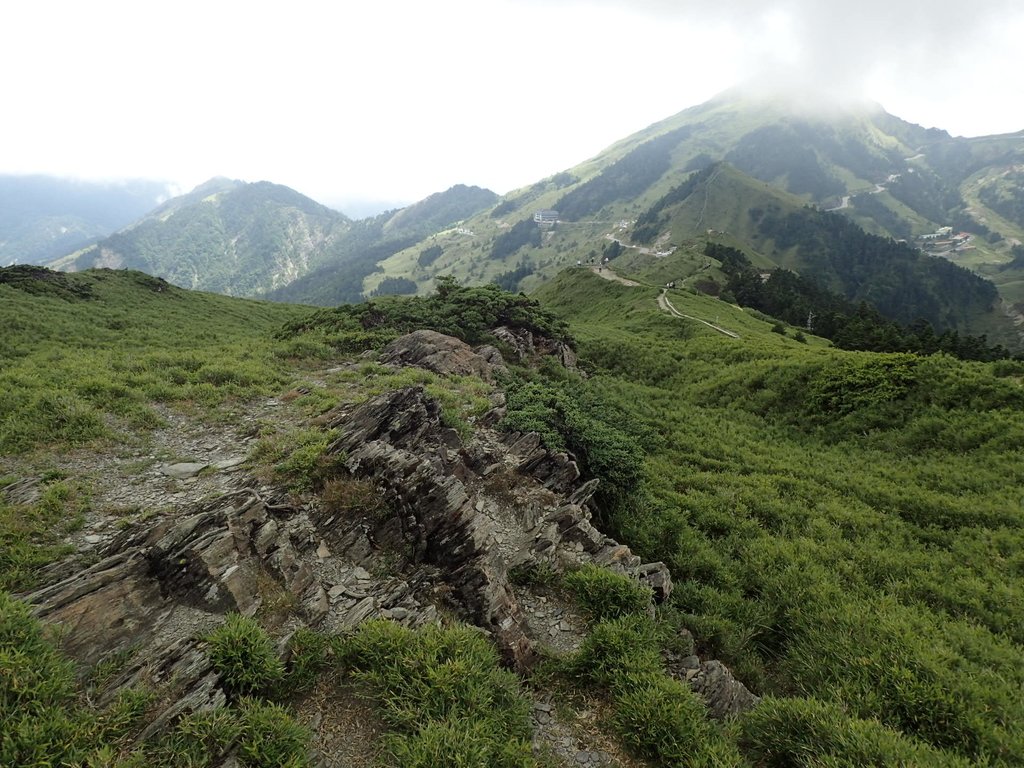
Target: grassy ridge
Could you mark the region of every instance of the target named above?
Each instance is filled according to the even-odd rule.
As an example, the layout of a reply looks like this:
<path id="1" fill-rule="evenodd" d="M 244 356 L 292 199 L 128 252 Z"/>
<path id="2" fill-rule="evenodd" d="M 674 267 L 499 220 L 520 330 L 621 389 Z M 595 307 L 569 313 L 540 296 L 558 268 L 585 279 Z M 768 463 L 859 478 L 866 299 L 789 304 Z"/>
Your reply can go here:
<path id="1" fill-rule="evenodd" d="M 840 352 L 811 337 L 806 344 L 772 330 L 772 323 L 718 300 L 677 291 L 671 297 L 679 312 L 721 324 L 741 338 L 659 312 L 655 287 L 624 287 L 582 270 L 569 270 L 542 291 L 543 309 L 492 290 L 444 286 L 440 299 L 319 312 L 187 293 L 137 273 L 92 272 L 79 275 L 5 279 L 0 286 L 0 319 L 15 331 L 0 339 L 0 451 L 9 452 L 93 440 L 123 426 L 155 423 L 152 400 L 205 409 L 282 385 L 290 356 L 325 356 L 379 346 L 407 323 L 459 326 L 469 336 L 512 307 L 522 322 L 563 332 L 546 308 L 569 320 L 588 378 L 543 368 L 509 388 L 510 420 L 539 425 L 580 456 L 584 470 L 603 477 L 602 524 L 646 559 L 668 562 L 677 585 L 671 602 L 652 622 L 635 587 L 586 570 L 565 580 L 593 623 L 580 653 L 562 660 L 562 668 L 611 704 L 609 728 L 636 753 L 671 764 L 858 765 L 1015 765 L 1024 761 L 1024 516 L 1020 490 L 1024 485 L 1024 365 L 962 363 L 949 358 Z M 336 668 L 369 686 L 388 715 L 390 752 L 400 764 L 484 764 L 531 765 L 525 703 L 514 679 L 497 669 L 493 649 L 468 629 L 418 635 L 376 623 L 334 647 Z M 183 754 L 203 766 L 241 742 L 246 765 L 279 764 L 290 754 L 300 766 L 303 734 L 277 705 L 240 698 L 288 684 L 300 662 L 329 674 L 327 659 L 297 657 L 284 671 L 256 628 L 229 629 L 226 638 L 208 638 L 223 670 L 234 663 L 237 706 L 184 719 L 165 740 L 130 755 L 124 765 L 178 765 Z M 125 700 L 124 711 L 82 709 L 68 674 L 23 609 L 0 594 L 0 651 L 31 646 L 32 657 L 9 657 L 31 670 L 36 657 L 51 666 L 35 706 L 60 727 L 58 753 L 74 760 L 123 744 L 139 703 Z M 678 620 L 694 631 L 702 655 L 721 658 L 766 701 L 731 728 L 712 728 L 688 688 L 663 673 L 659 649 Z M 16 557 L 0 562 L 8 589 L 30 583 L 33 567 L 59 554 L 59 537 L 39 535 L 60 516 L 74 526 L 76 490 L 55 477 L 37 505 L 0 508 L 2 545 Z M 353 374 L 369 386 L 398 384 L 408 379 L 369 362 Z M 26 749 L 41 743 L 26 718 L 18 731 Z M 483 392 L 466 384 L 452 390 L 483 405 Z M 285 459 L 299 470 L 307 456 L 300 443 Z M 283 755 L 254 751 L 257 742 Z"/>
<path id="2" fill-rule="evenodd" d="M 50 443 L 80 444 L 111 435 L 118 426 L 151 427 L 160 422 L 152 402 L 213 407 L 232 398 L 251 396 L 283 382 L 282 357 L 289 355 L 288 344 L 258 340 L 287 321 L 308 314 L 308 309 L 188 292 L 141 273 L 98 270 L 69 275 L 37 270 L 36 276 L 10 268 L 0 281 L 0 322 L 6 331 L 0 339 L 0 453 L 20 453 Z"/>
<path id="3" fill-rule="evenodd" d="M 948 358 L 842 352 L 800 345 L 748 326 L 740 342 L 691 325 L 693 338 L 669 327 L 648 295 L 579 274 L 562 276 L 541 297 L 566 315 L 596 373 L 585 386 L 643 428 L 656 430 L 662 440 L 647 462 L 647 483 L 619 508 L 608 512 L 616 534 L 645 556 L 668 561 L 678 584 L 672 601 L 685 613 L 705 653 L 726 659 L 744 681 L 762 693 L 807 700 L 814 717 L 845 730 L 853 741 L 857 719 L 876 719 L 893 732 L 925 743 L 947 755 L 1011 765 L 1024 759 L 1020 689 L 1024 682 L 1024 516 L 1020 495 L 1024 473 L 1018 454 L 1024 443 L 1022 368 L 1019 363 L 967 364 Z M 700 316 L 701 303 L 682 294 L 674 302 L 681 311 Z M 806 731 L 804 748 L 824 749 Z"/>

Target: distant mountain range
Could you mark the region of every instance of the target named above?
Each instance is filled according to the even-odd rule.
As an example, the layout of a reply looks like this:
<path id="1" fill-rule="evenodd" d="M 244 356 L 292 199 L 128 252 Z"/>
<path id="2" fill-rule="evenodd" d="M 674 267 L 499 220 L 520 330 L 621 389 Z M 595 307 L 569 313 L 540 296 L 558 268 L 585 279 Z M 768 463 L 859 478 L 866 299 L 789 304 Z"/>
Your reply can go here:
<path id="1" fill-rule="evenodd" d="M 355 221 L 282 186 L 215 179 L 184 196 L 170 200 L 120 231 L 52 263 L 66 270 L 102 266 L 137 268 L 187 287 L 231 294 L 328 305 L 378 294 L 428 292 L 437 274 L 450 274 L 466 282 L 496 282 L 506 288 L 530 290 L 565 267 L 618 255 L 624 248 L 633 259 L 643 257 L 669 276 L 682 255 L 695 253 L 708 238 L 740 249 L 765 270 L 785 266 L 851 299 L 870 301 L 894 319 L 925 318 L 937 328 L 987 334 L 996 342 L 1020 345 L 1014 319 L 1024 325 L 1024 133 L 968 139 L 906 123 L 876 105 L 810 110 L 805 106 L 732 91 L 646 128 L 583 163 L 499 198 L 488 190 L 460 185 L 404 208 Z"/>
<path id="2" fill-rule="evenodd" d="M 182 287 L 239 296 L 254 296 L 298 278 L 330 257 L 334 247 L 353 225 L 345 215 L 321 205 L 291 189 L 267 182 L 249 183 L 220 178 L 206 182 L 185 195 L 171 199 L 126 228 L 53 264 L 59 268 L 77 271 L 95 267 L 136 269 L 166 279 Z"/>
<path id="3" fill-rule="evenodd" d="M 249 183 L 221 178 L 211 180 L 185 195 L 171 199 L 125 229 L 51 264 L 59 268 L 76 271 L 96 267 L 138 269 L 184 287 L 240 296 L 288 296 L 292 286 L 311 286 L 313 292 L 340 273 L 351 276 L 360 285 L 363 274 L 373 271 L 377 261 L 431 233 L 493 204 L 498 195 L 475 187 L 457 186 L 403 209 L 356 222 L 341 213 L 324 206 L 287 187 L 266 182 Z M 330 264 L 330 275 L 319 274 L 318 269 Z M 312 296 L 296 293 L 297 300 L 312 300 Z M 358 291 L 347 300 L 358 300 Z"/>
<path id="4" fill-rule="evenodd" d="M 171 195 L 166 183 L 146 180 L 133 180 L 105 183 L 80 181 L 37 175 L 24 176 L 0 175 L 0 266 L 21 263 L 39 264 L 70 252 L 99 237 L 106 236 L 138 219 Z"/>

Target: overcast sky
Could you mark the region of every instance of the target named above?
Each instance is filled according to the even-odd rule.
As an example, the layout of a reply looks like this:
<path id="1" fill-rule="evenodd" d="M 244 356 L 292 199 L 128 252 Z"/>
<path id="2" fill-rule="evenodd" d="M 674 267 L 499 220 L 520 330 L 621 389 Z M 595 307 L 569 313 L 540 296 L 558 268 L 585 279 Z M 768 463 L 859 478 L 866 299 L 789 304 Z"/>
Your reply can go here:
<path id="1" fill-rule="evenodd" d="M 355 2 L 180 0 L 172 2 L 5 2 L 0 10 L 0 78 L 4 119 L 0 120 L 0 173 L 45 173 L 89 178 L 144 177 L 167 179 L 186 189 L 216 175 L 286 184 L 325 203 L 366 198 L 405 203 L 458 183 L 482 185 L 503 193 L 578 163 L 619 139 L 753 76 L 872 98 L 900 117 L 963 136 L 1024 130 L 1024 4 L 1016 0 L 778 0 L 382 0 Z"/>

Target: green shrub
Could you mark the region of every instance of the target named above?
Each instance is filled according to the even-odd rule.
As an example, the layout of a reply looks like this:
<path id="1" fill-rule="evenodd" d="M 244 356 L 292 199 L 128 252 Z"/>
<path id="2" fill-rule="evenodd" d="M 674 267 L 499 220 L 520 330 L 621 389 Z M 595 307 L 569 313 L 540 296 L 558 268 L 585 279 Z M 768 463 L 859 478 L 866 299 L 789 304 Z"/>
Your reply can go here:
<path id="1" fill-rule="evenodd" d="M 380 702 L 382 717 L 398 733 L 387 741 L 399 765 L 484 765 L 533 766 L 529 745 L 531 731 L 529 703 L 520 692 L 518 678 L 501 668 L 495 648 L 478 632 L 462 625 L 443 629 L 432 625 L 416 632 L 388 621 L 369 621 L 344 640 L 338 652 L 341 667 L 353 669 L 354 677 L 373 691 Z M 431 764 L 433 757 L 444 761 Z"/>
<path id="2" fill-rule="evenodd" d="M 139 753 L 146 759 L 138 765 L 162 768 L 209 768 L 222 765 L 227 754 L 237 750 L 238 762 L 246 768 L 304 768 L 310 764 L 308 751 L 309 731 L 295 720 L 287 710 L 279 705 L 251 699 L 241 699 L 237 708 L 225 707 L 207 711 L 190 713 L 180 718 L 171 731 Z"/>
<path id="3" fill-rule="evenodd" d="M 564 583 L 593 621 L 599 621 L 631 615 L 641 615 L 646 613 L 652 605 L 653 596 L 650 588 L 625 575 L 615 573 L 595 565 L 589 564 L 565 576 Z"/>
<path id="4" fill-rule="evenodd" d="M 0 740 L 0 765 L 42 765 L 47 758 L 58 762 L 67 756 L 79 754 L 80 723 L 73 710 L 75 691 L 73 666 L 58 651 L 39 623 L 31 614 L 27 606 L 0 591 L 0 705 L 0 722 L 4 723 L 3 736 Z"/>
<path id="5" fill-rule="evenodd" d="M 490 732 L 486 723 L 462 720 L 429 721 L 413 734 L 390 734 L 385 740 L 385 746 L 397 768 L 513 768 L 532 768 L 537 765 L 527 740 L 503 741 Z"/>
<path id="6" fill-rule="evenodd" d="M 101 415 L 88 403 L 73 393 L 50 389 L 37 389 L 29 398 L 0 414 L 0 453 L 22 453 L 39 444 L 65 443 L 71 445 L 80 445 L 105 436 L 108 432 Z"/>
<path id="7" fill-rule="evenodd" d="M 686 685 L 667 676 L 662 668 L 658 627 L 647 616 L 634 614 L 603 621 L 594 626 L 575 655 L 566 662 L 566 670 L 574 680 L 583 680 L 602 687 L 610 692 L 613 704 L 611 726 L 622 741 L 639 755 L 673 766 L 731 766 L 740 764 L 738 754 L 707 721 L 705 708 Z"/>
<path id="8" fill-rule="evenodd" d="M 812 407 L 832 417 L 844 416 L 853 412 L 869 412 L 881 423 L 893 401 L 905 397 L 918 382 L 916 369 L 918 361 L 917 356 L 906 354 L 881 355 L 875 354 L 843 358 L 822 369 L 810 386 L 808 394 L 809 403 Z"/>
<path id="9" fill-rule="evenodd" d="M 642 756 L 657 760 L 662 764 L 684 766 L 737 766 L 741 764 L 739 755 L 734 748 L 728 746 L 707 720 L 705 707 L 687 685 L 658 672 L 621 675 L 615 686 L 615 709 L 610 722 L 623 743 Z"/>
<path id="10" fill-rule="evenodd" d="M 280 705 L 254 700 L 243 700 L 239 706 L 241 733 L 238 753 L 241 764 L 249 768 L 303 768 L 309 765 L 308 745 L 310 734 L 307 728 L 300 724 Z"/>
<path id="11" fill-rule="evenodd" d="M 509 572 L 509 580 L 513 585 L 530 588 L 547 587 L 555 586 L 560 580 L 560 576 L 550 563 L 530 561 L 514 567 Z"/>
<path id="12" fill-rule="evenodd" d="M 824 703 L 813 699 L 780 699 L 768 697 L 741 718 L 740 745 L 745 755 L 760 765 L 782 768 L 825 765 L 858 768 L 865 766 L 885 767 L 898 765 L 915 766 L 967 766 L 972 763 L 968 759 L 950 755 L 899 733 L 874 720 L 865 720 L 852 717 L 837 705 Z"/>
<path id="13" fill-rule="evenodd" d="M 601 504 L 615 505 L 637 488 L 644 474 L 644 452 L 637 437 L 622 428 L 631 423 L 621 418 L 620 408 L 610 399 L 602 396 L 597 390 L 581 389 L 579 382 L 512 381 L 507 385 L 507 414 L 500 427 L 506 431 L 537 431 L 548 450 L 567 450 L 572 452 L 586 475 L 600 479 L 597 497 Z"/>
<path id="14" fill-rule="evenodd" d="M 277 655 L 272 639 L 254 619 L 233 613 L 227 616 L 224 623 L 211 632 L 206 639 L 209 644 L 209 654 L 214 670 L 218 673 L 227 692 L 233 698 L 267 694 L 280 682 L 284 674 L 283 664 Z"/>
<path id="15" fill-rule="evenodd" d="M 84 495 L 75 485 L 59 480 L 43 486 L 40 499 L 33 504 L 8 504 L 0 496 L 0 589 L 27 590 L 35 584 L 38 569 L 70 551 L 70 547 L 65 540 L 66 535 L 80 527 L 87 504 Z"/>
<path id="16" fill-rule="evenodd" d="M 621 618 L 603 621 L 593 627 L 577 652 L 568 662 L 570 670 L 581 678 L 595 684 L 607 687 L 613 685 L 619 676 L 632 673 L 641 674 L 659 670 L 661 662 L 657 647 L 656 630 L 652 621 L 645 616 L 630 615 Z"/>
<path id="17" fill-rule="evenodd" d="M 125 691 L 105 710 L 94 709 L 82 698 L 76 685 L 74 665 L 60 653 L 55 643 L 26 605 L 14 599 L 6 592 L 0 590 L 0 721 L 3 725 L 0 735 L 0 766 L 38 766 L 77 765 L 86 763 L 90 755 L 107 747 L 120 745 L 142 715 L 148 697 L 134 690 Z"/>
<path id="18" fill-rule="evenodd" d="M 189 768 L 204 768 L 220 764 L 225 753 L 235 745 L 242 733 L 242 725 L 234 710 L 227 708 L 220 708 L 209 711 L 189 713 L 179 719 L 173 730 L 146 751 L 147 762 L 160 767 Z"/>
<path id="19" fill-rule="evenodd" d="M 337 436 L 334 431 L 311 428 L 292 430 L 262 438 L 257 445 L 254 454 L 257 460 L 271 464 L 274 478 L 287 483 L 292 492 L 306 492 L 318 487 L 334 473 L 344 458 L 329 454 L 328 447 Z"/>
<path id="20" fill-rule="evenodd" d="M 1024 754 L 1024 742 L 1003 731 L 1002 722 L 1012 722 L 1022 711 L 1019 695 L 1020 671 L 1005 661 L 1004 651 L 986 647 L 984 635 L 949 624 L 940 632 L 933 617 L 919 609 L 909 609 L 890 597 L 866 601 L 849 601 L 834 607 L 807 610 L 792 624 L 793 639 L 780 667 L 797 691 L 817 698 L 833 698 L 859 717 L 876 719 L 939 748 L 974 757 L 1001 752 L 1018 761 Z M 999 677 L 977 663 L 981 659 L 1001 670 Z"/>
<path id="21" fill-rule="evenodd" d="M 289 652 L 290 656 L 284 681 L 285 687 L 289 692 L 297 692 L 309 689 L 314 683 L 321 672 L 328 667 L 334 654 L 335 640 L 331 637 L 302 626 L 291 637 L 289 643 Z"/>
<path id="22" fill-rule="evenodd" d="M 278 333 L 278 338 L 287 339 L 300 334 L 326 334 L 338 348 L 354 351 L 375 347 L 388 335 L 397 335 L 420 329 L 430 329 L 459 338 L 471 344 L 478 344 L 490 340 L 490 331 L 500 326 L 523 329 L 566 341 L 570 341 L 565 323 L 543 308 L 537 302 L 522 295 L 507 292 L 494 285 L 462 287 L 451 277 L 441 276 L 434 279 L 438 291 L 432 296 L 397 300 L 389 299 L 319 311 L 311 317 L 291 322 Z"/>

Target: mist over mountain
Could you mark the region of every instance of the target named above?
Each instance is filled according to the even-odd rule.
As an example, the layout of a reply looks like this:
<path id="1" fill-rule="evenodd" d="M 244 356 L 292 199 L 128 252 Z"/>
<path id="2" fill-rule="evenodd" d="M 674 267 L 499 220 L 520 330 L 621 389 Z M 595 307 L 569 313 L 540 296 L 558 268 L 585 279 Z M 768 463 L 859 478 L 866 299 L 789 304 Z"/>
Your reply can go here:
<path id="1" fill-rule="evenodd" d="M 891 115 L 875 103 L 832 100 L 789 92 L 762 93 L 736 88 L 624 138 L 588 161 L 506 195 L 492 210 L 468 221 L 459 229 L 437 234 L 382 262 L 380 271 L 365 280 L 366 293 L 385 280 L 408 278 L 425 290 L 434 274 L 451 273 L 466 281 L 495 281 L 507 288 L 532 288 L 564 267 L 606 257 L 609 247 L 671 263 L 670 254 L 714 234 L 747 251 L 763 267 L 785 267 L 822 280 L 849 297 L 875 295 L 895 320 L 917 311 L 939 327 L 991 334 L 1006 343 L 1019 343 L 1013 323 L 1024 307 L 1024 287 L 1012 259 L 1024 232 L 1013 220 L 1015 201 L 1009 172 L 1024 159 L 1024 145 L 1019 134 L 972 139 L 954 138 L 943 130 L 923 128 Z M 823 229 L 800 245 L 787 234 L 750 215 L 772 209 L 780 220 L 809 222 L 806 205 L 850 220 L 877 239 L 864 239 L 873 269 L 850 276 L 858 285 L 836 286 L 834 270 L 810 255 L 816 244 L 829 241 L 827 218 L 815 219 Z M 900 280 L 911 281 L 910 291 L 946 283 L 958 271 L 995 280 L 999 294 L 987 289 L 951 290 L 939 302 L 908 300 L 897 308 Z M 905 254 L 920 248 L 942 260 L 925 259 L 900 279 L 880 276 L 894 268 L 886 238 L 907 241 Z M 685 185 L 700 171 L 723 161 L 729 169 L 691 197 Z M 557 223 L 534 225 L 535 212 L 557 211 Z M 985 199 L 1011 216 L 1001 216 L 986 204 Z M 440 257 L 422 260 L 421 254 L 439 251 Z"/>
<path id="2" fill-rule="evenodd" d="M 139 218 L 169 196 L 169 186 L 163 182 L 138 179 L 104 183 L 36 175 L 0 175 L 0 266 L 16 263 L 41 263 L 67 253 L 96 238 L 105 236 Z"/>

